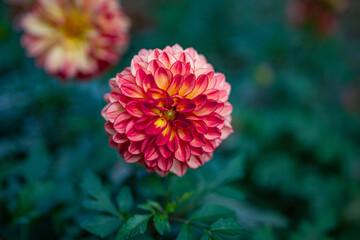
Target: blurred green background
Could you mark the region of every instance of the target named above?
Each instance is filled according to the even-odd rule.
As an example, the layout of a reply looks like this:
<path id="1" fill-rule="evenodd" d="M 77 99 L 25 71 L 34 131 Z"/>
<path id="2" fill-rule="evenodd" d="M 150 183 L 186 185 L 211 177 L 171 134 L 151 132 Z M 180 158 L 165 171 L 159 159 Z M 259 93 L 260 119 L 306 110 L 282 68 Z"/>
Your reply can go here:
<path id="1" fill-rule="evenodd" d="M 100 112 L 104 105 L 103 95 L 110 91 L 107 80 L 130 64 L 131 58 L 141 49 L 160 48 L 177 43 L 184 47 L 193 47 L 200 53 L 204 54 L 217 71 L 225 74 L 232 87 L 230 102 L 234 105 L 233 122 L 234 134 L 217 149 L 214 159 L 198 170 L 192 170 L 183 178 L 175 180 L 184 183 L 199 173 L 216 177 L 230 174 L 221 168 L 232 159 L 241 162 L 237 178 L 232 179 L 229 183 L 234 192 L 226 199 L 211 194 L 202 201 L 224 204 L 236 211 L 238 221 L 250 232 L 246 238 L 259 240 L 274 239 L 339 239 L 343 240 L 360 239 L 360 5 L 357 0 L 349 1 L 348 9 L 340 16 L 339 30 L 332 36 L 324 36 L 308 30 L 291 26 L 285 12 L 288 1 L 282 0 L 209 0 L 205 1 L 195 0 L 123 0 L 122 5 L 132 21 L 132 40 L 128 51 L 121 62 L 101 77 L 87 83 L 72 82 L 64 84 L 46 75 L 44 71 L 35 67 L 34 61 L 26 57 L 19 41 L 21 33 L 13 28 L 9 19 L 9 7 L 1 1 L 0 18 L 0 233 L 0 239 L 98 239 L 79 227 L 81 222 L 92 214 L 81 206 L 85 196 L 79 185 L 87 168 L 95 172 L 115 194 L 123 184 L 130 186 L 136 201 L 151 196 L 155 198 L 161 179 L 146 173 L 141 167 L 125 164 L 115 149 L 109 147 Z M 171 235 L 163 239 L 174 239 Z"/>

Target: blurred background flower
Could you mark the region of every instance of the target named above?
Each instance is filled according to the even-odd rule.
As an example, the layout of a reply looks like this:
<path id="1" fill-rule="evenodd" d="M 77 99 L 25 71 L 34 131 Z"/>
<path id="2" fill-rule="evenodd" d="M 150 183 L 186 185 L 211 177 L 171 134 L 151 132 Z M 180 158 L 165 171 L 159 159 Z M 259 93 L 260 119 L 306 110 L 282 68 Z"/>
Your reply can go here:
<path id="1" fill-rule="evenodd" d="M 291 23 L 296 26 L 301 27 L 307 28 L 320 34 L 325 35 L 333 34 L 337 30 L 338 24 L 338 15 L 344 11 L 346 7 L 347 0 L 292 0 L 288 2 L 287 11 L 287 15 Z"/>
<path id="2" fill-rule="evenodd" d="M 30 11 L 30 10 L 35 3 L 36 0 L 4 0 L 9 6 L 9 12 L 11 20 L 16 29 L 20 29 L 20 22 L 23 15 Z"/>
<path id="3" fill-rule="evenodd" d="M 128 30 L 130 22 L 121 9 L 117 1 L 113 0 L 82 0 L 78 1 L 64 0 L 56 0 L 52 1 L 44 0 L 38 0 L 30 12 L 25 15 L 21 24 L 24 31 L 24 35 L 22 39 L 22 44 L 27 50 L 28 55 L 35 58 L 38 65 L 42 67 L 51 75 L 55 75 L 66 80 L 74 78 L 83 79 L 87 79 L 102 72 L 110 66 L 116 64 L 128 46 L 129 38 Z"/>
<path id="4" fill-rule="evenodd" d="M 228 101 L 231 88 L 230 84 L 226 82 L 223 74 L 214 72 L 213 66 L 207 62 L 205 57 L 192 48 L 184 49 L 177 44 L 172 47 L 168 46 L 164 49 L 146 50 L 144 49 L 134 56 L 129 67 L 110 80 L 111 93 L 104 96 L 108 104 L 103 110 L 103 116 L 107 121 L 105 129 L 110 138 L 111 145 L 116 147 L 126 162 L 131 163 L 138 163 L 145 166 L 150 171 L 166 176 L 170 171 L 182 177 L 189 168 L 197 168 L 211 159 L 214 151 L 233 131 L 231 125 L 231 118 L 232 106 Z"/>

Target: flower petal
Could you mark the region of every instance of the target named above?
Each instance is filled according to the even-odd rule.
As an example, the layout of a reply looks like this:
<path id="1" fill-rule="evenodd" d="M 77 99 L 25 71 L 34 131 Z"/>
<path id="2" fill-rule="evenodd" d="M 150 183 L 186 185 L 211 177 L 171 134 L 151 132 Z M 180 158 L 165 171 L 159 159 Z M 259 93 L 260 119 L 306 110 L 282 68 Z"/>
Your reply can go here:
<path id="1" fill-rule="evenodd" d="M 174 173 L 180 177 L 181 177 L 185 174 L 188 169 L 188 165 L 185 163 L 177 161 L 179 160 L 174 159 L 173 161 L 173 165 L 171 169 L 169 170 Z"/>
<path id="2" fill-rule="evenodd" d="M 170 96 L 172 96 L 178 93 L 180 87 L 184 79 L 183 76 L 180 75 L 176 75 L 173 79 L 167 90 L 167 91 Z"/>
<path id="3" fill-rule="evenodd" d="M 145 128 L 145 130 L 146 134 L 153 135 L 157 135 L 163 131 L 167 126 L 168 123 L 166 119 L 161 117 L 162 118 L 156 118 L 149 122 Z"/>
<path id="4" fill-rule="evenodd" d="M 165 129 L 157 136 L 156 141 L 156 145 L 161 146 L 166 144 L 169 140 L 171 136 L 171 127 L 169 123 L 167 123 L 167 125 Z"/>
<path id="5" fill-rule="evenodd" d="M 162 63 L 156 60 L 152 60 L 149 64 L 147 68 L 147 70 L 148 70 L 153 74 L 157 73 L 156 72 L 159 68 L 163 68 L 165 66 Z"/>
<path id="6" fill-rule="evenodd" d="M 221 131 L 217 128 L 209 128 L 208 131 L 208 133 L 204 135 L 205 138 L 209 140 L 213 140 L 217 139 L 221 137 Z"/>
<path id="7" fill-rule="evenodd" d="M 194 101 L 193 101 L 189 99 L 182 99 L 184 100 L 180 100 L 180 101 L 177 105 L 175 110 L 178 112 L 191 112 L 195 109 L 196 105 L 195 105 Z"/>
<path id="8" fill-rule="evenodd" d="M 196 80 L 196 79 L 195 75 L 191 74 L 186 74 L 184 77 L 184 81 L 179 90 L 179 95 L 184 96 L 185 96 L 191 92 L 192 92 L 195 86 Z"/>
<path id="9" fill-rule="evenodd" d="M 178 149 L 175 151 L 174 156 L 176 159 L 182 162 L 185 162 L 189 160 L 190 158 L 191 150 L 190 152 L 190 147 L 187 143 L 180 141 L 180 143 Z"/>
<path id="10" fill-rule="evenodd" d="M 172 72 L 173 76 L 175 76 L 179 74 L 180 75 L 184 75 L 186 72 L 186 67 L 184 63 L 180 61 L 177 61 L 171 66 L 170 71 Z"/>
<path id="11" fill-rule="evenodd" d="M 141 109 L 143 113 L 147 116 L 161 116 L 161 114 L 162 114 L 160 110 L 156 108 L 149 102 L 143 102 L 141 106 Z"/>
<path id="12" fill-rule="evenodd" d="M 162 171 L 169 171 L 173 165 L 173 159 L 171 158 L 166 158 L 160 157 L 158 161 L 157 159 L 159 169 Z"/>
<path id="13" fill-rule="evenodd" d="M 206 104 L 202 109 L 198 111 L 194 111 L 194 114 L 198 116 L 205 116 L 210 114 L 215 111 L 218 107 L 218 103 L 216 101 L 212 100 L 208 100 Z"/>
<path id="14" fill-rule="evenodd" d="M 172 127 L 171 134 L 168 144 L 167 142 L 167 146 L 171 152 L 175 152 L 178 149 L 179 145 L 179 138 L 175 129 L 173 128 Z"/>
<path id="15" fill-rule="evenodd" d="M 209 78 L 205 75 L 200 75 L 197 79 L 195 86 L 192 92 L 185 97 L 191 99 L 201 94 L 207 89 L 209 81 Z"/>
<path id="16" fill-rule="evenodd" d="M 126 151 L 123 156 L 124 160 L 128 163 L 134 163 L 139 161 L 142 157 L 142 155 L 134 155 L 130 153 L 127 151 Z"/>
<path id="17" fill-rule="evenodd" d="M 148 161 L 152 161 L 156 159 L 160 156 L 157 150 L 157 148 L 153 143 L 148 146 L 148 148 L 147 146 L 144 154 L 144 158 Z"/>
<path id="18" fill-rule="evenodd" d="M 105 116 L 111 123 L 112 121 L 113 123 L 117 116 L 124 112 L 125 112 L 125 110 L 118 102 L 114 102 L 108 107 L 105 113 Z"/>
<path id="19" fill-rule="evenodd" d="M 121 133 L 125 133 L 125 129 L 128 123 L 132 117 L 131 115 L 126 112 L 124 112 L 117 116 L 117 117 L 114 122 L 114 128 L 117 132 Z"/>
<path id="20" fill-rule="evenodd" d="M 142 103 L 142 102 L 138 100 L 135 100 L 128 102 L 126 106 L 126 111 L 133 116 L 136 117 L 140 118 L 140 117 L 144 116 L 144 115 L 141 109 Z"/>
<path id="21" fill-rule="evenodd" d="M 146 137 L 146 135 L 144 131 L 138 130 L 135 128 L 133 128 L 126 134 L 129 139 L 129 140 L 137 142 L 139 141 L 143 141 Z"/>
<path id="22" fill-rule="evenodd" d="M 206 116 L 203 120 L 205 124 L 209 127 L 216 127 L 221 123 L 225 120 L 224 119 L 221 115 L 214 113 L 211 115 Z"/>
<path id="23" fill-rule="evenodd" d="M 120 90 L 122 94 L 131 98 L 146 98 L 146 96 L 143 91 L 140 87 L 134 84 L 128 83 L 120 85 L 122 86 Z"/>
<path id="24" fill-rule="evenodd" d="M 194 133 L 192 129 L 190 128 L 186 128 L 184 129 L 178 129 L 178 134 L 180 139 L 186 142 L 189 142 L 193 140 L 194 138 Z"/>
<path id="25" fill-rule="evenodd" d="M 166 90 L 169 86 L 172 79 L 172 75 L 170 71 L 164 68 L 161 67 L 156 70 L 154 77 L 156 85 L 161 89 Z"/>

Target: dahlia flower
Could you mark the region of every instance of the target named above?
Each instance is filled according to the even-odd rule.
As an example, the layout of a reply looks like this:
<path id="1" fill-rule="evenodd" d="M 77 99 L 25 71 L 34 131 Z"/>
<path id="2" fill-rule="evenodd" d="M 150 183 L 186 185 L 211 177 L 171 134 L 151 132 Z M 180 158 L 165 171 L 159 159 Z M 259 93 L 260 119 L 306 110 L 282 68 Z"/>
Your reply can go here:
<path id="1" fill-rule="evenodd" d="M 106 105 L 102 112 L 103 117 L 107 120 L 105 124 L 105 131 L 109 136 L 111 145 L 117 148 L 119 152 L 126 162 L 144 164 L 149 172 L 157 172 L 160 176 L 166 176 L 170 171 L 180 176 L 184 175 L 188 168 L 197 168 L 211 159 L 214 151 L 233 131 L 231 125 L 231 118 L 232 106 L 228 101 L 231 88 L 230 84 L 225 81 L 225 76 L 221 73 L 215 73 L 212 65 L 208 63 L 203 55 L 199 55 L 193 48 L 184 49 L 178 45 L 168 46 L 163 50 L 158 49 L 152 50 L 142 50 L 131 60 L 131 66 L 126 68 L 109 81 L 111 93 L 105 95 Z"/>
<path id="2" fill-rule="evenodd" d="M 28 55 L 37 59 L 38 65 L 44 67 L 49 74 L 54 75 L 66 80 L 74 78 L 85 79 L 91 77 L 100 73 L 108 67 L 117 63 L 120 55 L 127 47 L 129 38 L 128 33 L 129 21 L 122 11 L 116 0 L 38 0 L 30 12 L 24 16 L 21 22 L 24 33 L 22 40 L 22 44 L 27 50 Z"/>
<path id="3" fill-rule="evenodd" d="M 328 35 L 333 33 L 336 29 L 338 24 L 338 14 L 344 10 L 346 6 L 346 0 L 291 0 L 287 8 L 287 14 L 290 21 L 293 25 L 298 26 L 308 26 L 312 29 L 324 35 Z"/>
<path id="4" fill-rule="evenodd" d="M 14 24 L 16 28 L 18 28 L 20 24 L 20 20 L 23 16 L 23 15 L 29 11 L 34 4 L 35 2 L 35 0 L 5 0 L 5 1 L 10 7 L 10 15 L 12 20 L 13 26 Z"/>

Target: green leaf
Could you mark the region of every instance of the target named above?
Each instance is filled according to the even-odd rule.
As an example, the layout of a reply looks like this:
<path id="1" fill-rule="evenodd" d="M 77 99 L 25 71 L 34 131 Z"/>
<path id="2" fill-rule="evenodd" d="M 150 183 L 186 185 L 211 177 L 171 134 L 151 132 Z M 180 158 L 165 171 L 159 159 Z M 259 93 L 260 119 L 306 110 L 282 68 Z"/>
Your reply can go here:
<path id="1" fill-rule="evenodd" d="M 133 202 L 133 198 L 129 187 L 126 187 L 122 188 L 116 198 L 117 204 L 121 212 L 128 212 L 131 208 Z"/>
<path id="2" fill-rule="evenodd" d="M 45 144 L 40 142 L 30 149 L 29 156 L 26 162 L 24 163 L 23 168 L 24 174 L 27 180 L 31 182 L 37 181 L 39 180 L 47 174 L 51 161 L 49 154 L 46 148 Z"/>
<path id="3" fill-rule="evenodd" d="M 235 213 L 232 211 L 222 206 L 210 205 L 209 205 L 202 207 L 202 208 L 191 215 L 190 220 L 193 220 L 208 223 L 212 223 L 216 221 L 220 218 L 228 218 L 235 217 Z"/>
<path id="4" fill-rule="evenodd" d="M 84 201 L 84 207 L 88 209 L 99 211 L 103 211 L 113 215 L 120 215 L 111 200 L 109 191 L 103 188 L 102 184 L 99 178 L 89 171 L 86 171 L 85 174 L 82 184 L 82 187 L 87 194 L 93 198 L 93 199 L 89 200 L 89 199 Z"/>
<path id="5" fill-rule="evenodd" d="M 176 205 L 173 201 L 172 203 L 168 203 L 165 208 L 167 213 L 169 213 L 169 214 L 174 212 L 176 207 Z"/>
<path id="6" fill-rule="evenodd" d="M 155 214 L 154 219 L 153 219 L 156 230 L 162 235 L 163 235 L 164 231 L 170 231 L 170 225 L 168 220 L 168 216 L 166 214 L 162 214 L 159 213 Z"/>
<path id="7" fill-rule="evenodd" d="M 147 203 L 141 204 L 138 205 L 139 208 L 144 210 L 149 211 L 153 213 L 156 213 L 158 211 L 163 211 L 163 209 L 159 203 L 154 201 L 148 200 Z"/>
<path id="8" fill-rule="evenodd" d="M 210 226 L 210 229 L 212 232 L 222 234 L 228 236 L 237 236 L 242 233 L 244 229 L 242 227 L 239 223 L 237 223 L 235 219 L 222 219 L 223 218 L 220 219 Z"/>
<path id="9" fill-rule="evenodd" d="M 232 186 L 222 186 L 215 189 L 215 193 L 221 196 L 226 197 L 232 199 L 239 200 L 243 200 L 245 197 L 244 193 L 239 190 L 236 188 Z"/>
<path id="10" fill-rule="evenodd" d="M 232 158 L 223 170 L 222 168 L 221 174 L 216 181 L 219 184 L 223 184 L 241 179 L 244 175 L 244 156 L 242 155 L 239 157 L 237 157 L 233 159 Z"/>
<path id="11" fill-rule="evenodd" d="M 194 235 L 188 224 L 183 224 L 182 228 L 181 228 L 180 232 L 177 237 L 176 240 L 192 240 L 194 239 Z"/>
<path id="12" fill-rule="evenodd" d="M 101 215 L 87 220 L 82 223 L 81 226 L 82 228 L 95 235 L 102 237 L 102 238 L 107 236 L 116 231 L 121 224 L 122 223 L 121 219 L 115 217 L 109 216 L 105 216 Z"/>
<path id="13" fill-rule="evenodd" d="M 209 231 L 205 230 L 203 234 L 204 235 L 202 235 L 200 240 L 211 240 L 212 239 L 210 234 Z"/>
<path id="14" fill-rule="evenodd" d="M 148 215 L 135 215 L 127 220 L 121 227 L 117 234 L 116 239 L 116 240 L 123 239 L 133 238 L 135 236 L 141 233 L 142 234 L 145 232 L 149 221 L 152 215 L 150 214 L 146 214 Z"/>

